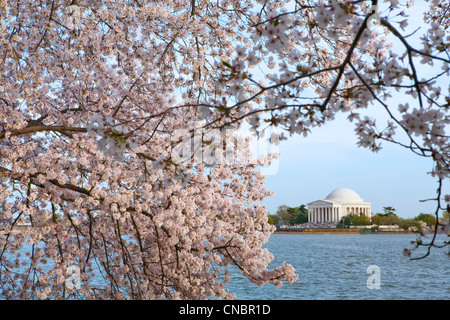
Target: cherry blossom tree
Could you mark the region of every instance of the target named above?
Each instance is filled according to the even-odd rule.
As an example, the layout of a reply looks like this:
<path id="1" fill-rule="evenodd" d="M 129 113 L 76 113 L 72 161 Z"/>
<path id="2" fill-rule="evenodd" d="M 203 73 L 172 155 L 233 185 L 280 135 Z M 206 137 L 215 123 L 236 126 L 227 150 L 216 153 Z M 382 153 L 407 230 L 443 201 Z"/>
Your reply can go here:
<path id="1" fill-rule="evenodd" d="M 259 203 L 272 193 L 265 189 L 260 167 L 270 163 L 272 157 L 251 159 L 247 141 L 232 133 L 246 122 L 258 136 L 268 127 L 276 126 L 291 134 L 308 134 L 311 127 L 323 125 L 341 112 L 347 112 L 361 146 L 379 152 L 382 140 L 395 143 L 435 162 L 433 173 L 437 180 L 436 217 L 449 200 L 442 187 L 449 175 L 448 118 L 449 96 L 445 93 L 449 72 L 448 11 L 444 2 L 436 1 L 423 19 L 428 30 L 408 30 L 407 10 L 414 10 L 413 3 L 371 1 L 179 0 L 148 1 L 140 0 L 25 0 L 12 2 L 0 0 L 0 193 L 0 212 L 5 234 L 0 240 L 0 286 L 5 298 L 151 299 L 165 297 L 172 299 L 233 298 L 225 287 L 232 266 L 256 284 L 292 282 L 298 277 L 290 264 L 268 268 L 273 256 L 264 246 L 274 229 L 267 222 L 266 208 Z M 389 120 L 382 126 L 369 113 L 376 105 L 384 110 Z M 407 97 L 401 105 L 391 103 L 397 93 Z M 67 282 L 76 270 L 77 285 Z M 411 41 L 419 32 L 423 34 L 418 42 Z"/>
<path id="2" fill-rule="evenodd" d="M 264 178 L 258 168 L 270 162 L 271 157 L 251 160 L 247 142 L 237 137 L 226 139 L 233 156 L 220 163 L 180 160 L 177 147 L 183 144 L 199 119 L 194 108 L 177 107 L 180 91 L 192 92 L 203 76 L 196 72 L 202 63 L 192 51 L 192 43 L 209 39 L 203 22 L 193 15 L 190 3 L 172 2 L 105 1 L 101 2 L 34 1 L 2 2 L 0 39 L 2 50 L 0 119 L 1 167 L 1 216 L 5 234 L 0 241 L 0 286 L 2 296 L 8 298 L 152 299 L 162 297 L 172 299 L 233 298 L 223 285 L 229 281 L 229 267 L 233 266 L 258 285 L 269 282 L 279 286 L 283 281 L 292 282 L 297 278 L 291 265 L 285 264 L 268 270 L 273 255 L 263 246 L 274 229 L 267 222 L 266 207 L 257 204 L 272 193 L 263 188 Z M 226 34 L 224 39 L 207 40 L 223 52 L 231 41 Z M 205 155 L 211 143 L 206 133 L 196 143 Z"/>

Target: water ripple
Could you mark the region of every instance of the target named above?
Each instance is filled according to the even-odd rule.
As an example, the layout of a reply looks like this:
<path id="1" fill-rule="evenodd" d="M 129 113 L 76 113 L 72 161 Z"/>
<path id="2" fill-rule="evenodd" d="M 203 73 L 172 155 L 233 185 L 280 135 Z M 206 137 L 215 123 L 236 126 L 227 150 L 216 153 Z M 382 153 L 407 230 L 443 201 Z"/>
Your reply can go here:
<path id="1" fill-rule="evenodd" d="M 409 246 L 409 242 L 415 239 L 414 235 L 290 235 L 274 234 L 268 242 L 267 247 L 275 256 L 273 267 L 285 261 L 296 267 L 299 278 L 293 285 L 286 284 L 279 288 L 269 285 L 258 287 L 252 284 L 238 274 L 233 274 L 232 280 L 227 286 L 232 292 L 236 293 L 238 299 L 287 300 L 350 300 L 395 299 L 399 300 L 410 299 L 422 300 L 433 299 L 446 300 L 450 299 L 450 272 L 448 268 L 450 260 L 441 250 L 434 250 L 430 256 L 422 260 L 412 261 L 402 255 L 402 250 Z M 378 266 L 380 273 L 380 289 L 368 289 L 367 280 L 372 274 L 367 272 L 368 266 Z M 442 240 L 449 239 L 442 235 Z"/>

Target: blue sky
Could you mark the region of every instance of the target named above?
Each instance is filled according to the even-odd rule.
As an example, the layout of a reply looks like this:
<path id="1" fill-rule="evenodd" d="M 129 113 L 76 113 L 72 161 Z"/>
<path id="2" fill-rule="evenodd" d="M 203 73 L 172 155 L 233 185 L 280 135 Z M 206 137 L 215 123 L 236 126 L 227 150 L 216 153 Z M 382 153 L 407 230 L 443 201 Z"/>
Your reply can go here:
<path id="1" fill-rule="evenodd" d="M 422 202 L 418 200 L 436 198 L 437 180 L 426 174 L 434 169 L 432 159 L 418 156 L 411 151 L 391 143 L 383 142 L 381 151 L 377 153 L 357 147 L 357 138 L 354 132 L 355 125 L 346 119 L 348 114 L 342 113 L 337 115 L 335 120 L 321 127 L 313 128 L 311 134 L 306 137 L 296 135 L 281 143 L 279 147 L 270 151 L 280 152 L 280 160 L 269 170 L 264 170 L 267 174 L 266 187 L 276 193 L 264 201 L 270 213 L 274 214 L 279 206 L 286 205 L 294 207 L 324 198 L 336 188 L 345 187 L 351 188 L 367 202 L 371 202 L 373 213 L 383 212 L 383 207 L 390 206 L 395 208 L 398 215 L 404 218 L 412 218 L 421 213 L 435 213 L 435 201 Z M 403 33 L 412 35 L 407 39 L 418 48 L 422 48 L 420 38 L 427 29 L 421 22 L 428 3 L 418 0 L 414 7 L 407 11 L 410 15 L 409 24 Z M 376 118 L 378 129 L 383 129 L 389 117 L 381 105 L 372 105 L 367 109 L 356 112 Z M 411 108 L 417 107 L 417 101 L 392 91 L 393 97 L 385 101 L 396 117 L 401 119 L 396 107 L 401 103 L 409 102 Z M 435 76 L 436 68 L 423 67 L 417 62 L 416 68 L 421 78 Z M 397 39 L 391 38 L 395 44 L 393 50 L 402 49 L 397 53 L 402 54 L 404 47 Z M 450 193 L 448 181 L 444 187 L 444 194 Z M 393 24 L 402 21 L 406 17 L 395 17 Z M 448 78 L 443 78 L 443 90 L 448 86 Z M 421 30 L 414 32 L 419 25 Z M 386 10 L 381 15 L 388 14 Z M 262 141 L 261 146 L 265 147 Z M 245 133 L 245 128 L 241 133 Z"/>
<path id="2" fill-rule="evenodd" d="M 263 201 L 272 215 L 280 205 L 296 206 L 324 198 L 333 190 L 340 187 L 347 187 L 353 189 L 366 201 L 372 203 L 372 213 L 382 212 L 384 206 L 393 206 L 400 217 L 412 218 L 421 213 L 434 213 L 436 203 L 432 201 L 422 202 L 418 200 L 436 197 L 437 181 L 428 174 L 433 168 L 432 159 L 418 156 L 400 146 L 386 142 L 382 144 L 383 149 L 378 154 L 356 146 L 357 139 L 354 131 L 354 124 L 346 120 L 347 114 L 339 114 L 335 120 L 319 128 L 314 128 L 308 137 L 294 136 L 286 141 L 282 141 L 279 147 L 280 157 L 279 162 L 268 171 L 266 187 L 275 192 L 274 196 Z M 416 1 L 415 6 L 408 11 L 410 24 L 404 34 L 414 31 L 421 23 L 428 4 L 424 1 Z M 386 111 L 379 107 L 373 106 L 360 113 L 377 118 L 377 124 L 381 129 L 387 118 Z M 390 106 L 395 112 L 399 103 L 405 103 L 407 98 L 398 95 L 388 100 Z M 408 39 L 418 47 L 421 47 L 419 38 L 427 29 L 423 24 L 420 30 Z M 418 65 L 418 71 L 425 77 L 427 70 Z M 449 183 L 444 184 L 444 194 L 450 193 Z M 417 102 L 409 100 L 410 106 L 417 107 Z M 449 85 L 444 83 L 442 89 Z M 405 17 L 393 20 L 400 21 Z"/>
<path id="3" fill-rule="evenodd" d="M 432 159 L 420 157 L 401 147 L 390 143 L 384 143 L 381 151 L 377 153 L 356 146 L 356 137 L 353 131 L 355 125 L 346 120 L 345 114 L 341 114 L 333 121 L 320 128 L 314 128 L 308 137 L 294 136 L 289 140 L 281 142 L 279 147 L 280 159 L 267 176 L 266 187 L 276 193 L 271 198 L 267 198 L 264 203 L 273 215 L 280 205 L 296 206 L 324 198 L 333 190 L 340 187 L 347 187 L 352 189 L 356 192 L 366 201 L 372 203 L 372 213 L 382 212 L 384 206 L 392 206 L 397 210 L 397 214 L 404 218 L 412 218 L 422 212 L 433 213 L 435 208 L 435 202 L 419 202 L 420 199 L 426 199 L 434 197 L 437 183 L 428 173 L 432 168 Z"/>

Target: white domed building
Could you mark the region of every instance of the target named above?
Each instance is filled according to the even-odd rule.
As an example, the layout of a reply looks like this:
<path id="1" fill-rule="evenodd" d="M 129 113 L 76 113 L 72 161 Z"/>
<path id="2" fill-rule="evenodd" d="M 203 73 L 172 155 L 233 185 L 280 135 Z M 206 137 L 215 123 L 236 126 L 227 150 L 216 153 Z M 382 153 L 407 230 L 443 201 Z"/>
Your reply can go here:
<path id="1" fill-rule="evenodd" d="M 333 191 L 323 200 L 318 200 L 308 203 L 308 222 L 313 223 L 338 223 L 341 218 L 349 214 L 362 215 L 366 215 L 369 219 L 371 216 L 371 203 L 362 201 L 363 200 L 356 192 L 349 188 L 338 188 Z"/>

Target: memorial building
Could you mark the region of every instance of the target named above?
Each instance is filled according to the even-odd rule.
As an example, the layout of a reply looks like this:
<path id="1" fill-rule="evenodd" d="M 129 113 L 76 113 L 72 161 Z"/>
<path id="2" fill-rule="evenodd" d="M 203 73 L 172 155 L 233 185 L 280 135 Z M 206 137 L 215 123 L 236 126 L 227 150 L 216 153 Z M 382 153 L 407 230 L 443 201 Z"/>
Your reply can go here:
<path id="1" fill-rule="evenodd" d="M 338 188 L 330 193 L 324 200 L 318 200 L 308 203 L 308 222 L 313 223 L 339 223 L 340 219 L 349 214 L 360 215 L 364 215 L 371 219 L 371 202 L 364 202 L 362 198 L 354 191 L 348 188 Z"/>

